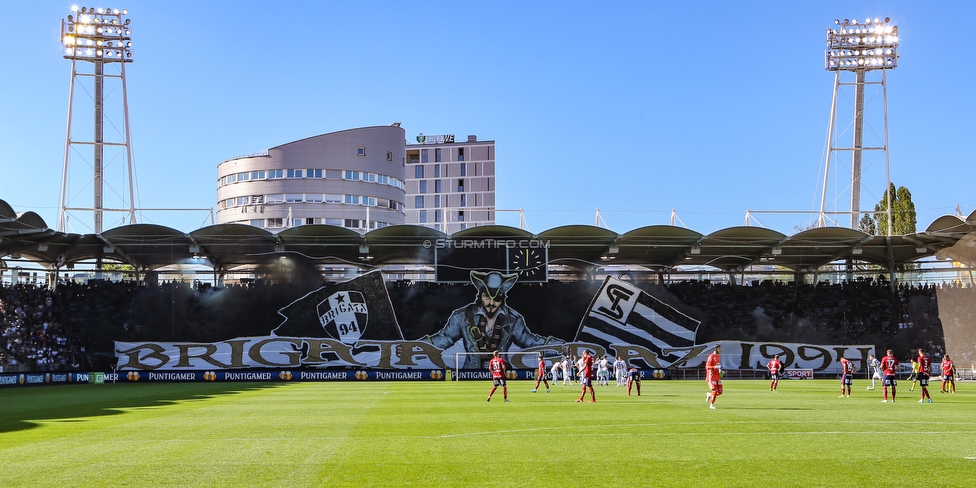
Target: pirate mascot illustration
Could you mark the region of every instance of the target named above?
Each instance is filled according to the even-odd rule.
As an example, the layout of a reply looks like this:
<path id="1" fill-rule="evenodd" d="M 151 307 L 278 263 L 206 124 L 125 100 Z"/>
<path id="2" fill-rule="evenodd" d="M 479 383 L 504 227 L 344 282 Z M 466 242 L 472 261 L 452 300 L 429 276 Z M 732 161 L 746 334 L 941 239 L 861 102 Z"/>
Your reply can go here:
<path id="1" fill-rule="evenodd" d="M 471 271 L 470 276 L 471 282 L 478 289 L 475 301 L 452 312 L 445 326 L 439 332 L 419 339 L 430 343 L 441 350 L 446 350 L 461 339 L 465 352 L 482 352 L 489 353 L 496 350 L 506 352 L 513 344 L 521 348 L 560 344 L 565 341 L 551 337 L 545 337 L 531 332 L 526 325 L 523 316 L 506 304 L 506 295 L 516 282 L 519 275 L 515 273 L 505 275 L 498 272 L 483 272 Z M 479 369 L 482 365 L 477 356 L 466 356 L 460 366 L 464 369 Z"/>

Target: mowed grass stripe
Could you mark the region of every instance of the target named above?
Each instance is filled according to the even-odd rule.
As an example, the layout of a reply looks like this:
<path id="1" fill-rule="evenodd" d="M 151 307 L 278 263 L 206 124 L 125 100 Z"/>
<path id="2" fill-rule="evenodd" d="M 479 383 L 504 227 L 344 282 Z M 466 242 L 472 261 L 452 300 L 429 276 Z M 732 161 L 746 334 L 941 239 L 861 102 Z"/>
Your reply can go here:
<path id="1" fill-rule="evenodd" d="M 928 486 L 967 486 L 976 467 L 976 421 L 972 414 L 976 400 L 970 384 L 960 384 L 956 395 L 933 394 L 934 404 L 916 404 L 919 392 L 903 388 L 896 404 L 882 404 L 880 391 L 854 390 L 854 397 L 840 399 L 837 381 L 782 381 L 779 393 L 769 393 L 767 381 L 729 380 L 714 412 L 706 408 L 702 381 L 645 381 L 642 396 L 627 397 L 623 387 L 597 387 L 597 403 L 576 403 L 579 386 L 553 386 L 552 393 L 528 393 L 534 382 L 509 382 L 510 403 L 503 403 L 500 389 L 490 403 L 484 401 L 491 382 L 181 383 L 52 386 L 0 390 L 0 455 L 9 462 L 0 473 L 0 486 L 486 486 L 513 486 L 592 483 L 668 486 L 752 486 L 775 483 L 787 486 L 843 486 L 877 481 L 880 469 L 895 486 L 909 486 L 922 479 Z"/>

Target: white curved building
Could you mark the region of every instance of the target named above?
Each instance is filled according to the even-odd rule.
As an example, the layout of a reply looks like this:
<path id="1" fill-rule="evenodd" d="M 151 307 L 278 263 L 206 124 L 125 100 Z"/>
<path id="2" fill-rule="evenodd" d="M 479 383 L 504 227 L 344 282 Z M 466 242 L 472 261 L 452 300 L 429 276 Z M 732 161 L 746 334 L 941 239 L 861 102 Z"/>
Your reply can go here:
<path id="1" fill-rule="evenodd" d="M 377 228 L 405 223 L 405 132 L 398 125 L 350 129 L 307 138 L 268 149 L 267 153 L 234 158 L 218 164 L 217 223 L 241 223 L 263 228 L 273 232 L 300 225 L 327 224 L 340 226 L 365 232 Z"/>

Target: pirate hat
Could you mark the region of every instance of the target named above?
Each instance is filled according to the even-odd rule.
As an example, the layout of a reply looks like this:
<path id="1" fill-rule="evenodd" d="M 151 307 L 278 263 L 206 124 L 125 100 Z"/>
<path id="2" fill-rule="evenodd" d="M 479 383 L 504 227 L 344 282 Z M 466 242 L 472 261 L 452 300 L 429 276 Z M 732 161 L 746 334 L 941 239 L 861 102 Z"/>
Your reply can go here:
<path id="1" fill-rule="evenodd" d="M 482 292 L 488 295 L 490 299 L 495 300 L 499 295 L 505 296 L 509 290 L 513 287 L 517 280 L 519 275 L 516 273 L 505 275 L 495 271 L 486 273 L 475 271 L 471 271 L 470 275 L 472 284 L 476 286 L 479 296 Z"/>

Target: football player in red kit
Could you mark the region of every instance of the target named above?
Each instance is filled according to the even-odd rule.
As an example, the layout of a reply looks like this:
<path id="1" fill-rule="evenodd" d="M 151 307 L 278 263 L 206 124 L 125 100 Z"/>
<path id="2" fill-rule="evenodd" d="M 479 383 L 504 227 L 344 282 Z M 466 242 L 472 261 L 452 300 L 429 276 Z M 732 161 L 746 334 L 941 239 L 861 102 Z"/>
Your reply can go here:
<path id="1" fill-rule="evenodd" d="M 708 357 L 706 361 L 706 381 L 709 387 L 708 402 L 710 409 L 715 409 L 715 401 L 717 397 L 723 393 L 723 388 L 721 378 L 721 361 L 720 357 L 721 351 L 721 346 L 715 346 L 714 350 Z"/>
<path id="2" fill-rule="evenodd" d="M 782 364 L 779 360 L 779 355 L 775 355 L 774 357 L 766 366 L 770 373 L 770 377 L 771 381 L 770 386 L 770 391 L 776 392 L 778 385 L 779 375 L 782 368 Z"/>
<path id="3" fill-rule="evenodd" d="M 845 396 L 849 398 L 851 394 L 852 382 L 855 369 L 853 362 L 842 356 L 840 360 L 842 369 L 841 386 L 841 398 L 845 397 Z"/>
<path id="4" fill-rule="evenodd" d="M 492 396 L 498 387 L 502 386 L 504 401 L 509 402 L 507 395 L 507 389 L 505 375 L 507 368 L 504 360 L 499 356 L 499 352 L 497 350 L 493 352 L 493 358 L 489 361 L 488 368 L 492 376 L 493 384 L 487 399 L 490 402 Z"/>
<path id="5" fill-rule="evenodd" d="M 631 389 L 633 385 L 636 385 L 637 393 L 638 396 L 641 396 L 641 374 L 639 369 L 635 367 L 631 367 L 627 373 L 627 378 L 626 382 L 627 388 L 627 395 L 630 396 L 631 394 Z"/>
<path id="6" fill-rule="evenodd" d="M 955 393 L 955 384 L 954 379 L 955 373 L 955 369 L 951 359 L 950 359 L 949 355 L 944 355 L 941 365 L 942 375 L 941 393 Z M 951 389 L 947 389 L 948 385 Z"/>
<path id="7" fill-rule="evenodd" d="M 546 377 L 546 363 L 544 358 L 540 353 L 539 360 L 539 365 L 537 373 L 537 381 L 534 388 L 530 391 L 534 393 L 537 392 L 540 383 L 544 383 L 546 388 L 546 392 L 549 393 L 550 391 L 550 387 Z M 555 376 L 554 379 L 555 382 Z"/>
<path id="8" fill-rule="evenodd" d="M 881 368 L 883 372 L 883 395 L 884 397 L 883 402 L 888 402 L 888 391 L 890 386 L 891 392 L 891 403 L 895 402 L 897 380 L 896 376 L 899 368 L 899 361 L 895 358 L 891 349 L 888 349 L 885 357 L 881 361 Z"/>
<path id="9" fill-rule="evenodd" d="M 593 359 L 588 350 L 584 350 L 583 355 L 580 361 L 582 367 L 580 373 L 580 377 L 582 388 L 581 395 L 577 402 L 582 402 L 585 396 L 587 389 L 589 389 L 591 398 L 590 402 L 595 402 L 595 393 L 592 385 L 593 373 Z"/>
<path id="10" fill-rule="evenodd" d="M 931 371 L 931 361 L 929 357 L 925 355 L 922 349 L 919 349 L 917 362 L 919 367 L 917 378 L 921 387 L 921 397 L 918 403 L 924 403 L 927 399 L 929 403 L 933 402 L 927 388 Z"/>

